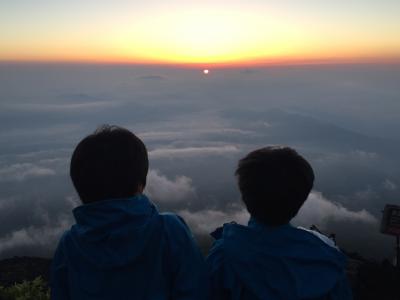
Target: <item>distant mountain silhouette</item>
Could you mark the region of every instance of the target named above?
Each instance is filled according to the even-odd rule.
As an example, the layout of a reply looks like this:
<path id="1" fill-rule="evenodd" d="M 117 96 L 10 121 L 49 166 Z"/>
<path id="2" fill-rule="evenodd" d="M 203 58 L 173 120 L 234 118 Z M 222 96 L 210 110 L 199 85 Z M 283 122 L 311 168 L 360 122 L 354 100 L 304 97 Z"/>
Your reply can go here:
<path id="1" fill-rule="evenodd" d="M 246 130 L 256 130 L 259 135 L 260 142 L 264 142 L 267 136 L 269 144 L 283 144 L 288 143 L 293 144 L 298 143 L 302 145 L 315 145 L 316 149 L 325 148 L 331 151 L 336 150 L 348 150 L 361 149 L 365 151 L 378 152 L 383 152 L 386 157 L 398 155 L 400 148 L 400 141 L 376 137 L 356 132 L 323 120 L 304 114 L 290 112 L 276 108 L 262 111 L 252 110 L 244 110 L 238 111 L 233 109 L 223 111 L 222 115 L 231 121 L 240 128 Z M 248 136 L 249 141 L 254 142 L 255 138 L 251 136 Z M 240 136 L 241 142 L 247 136 Z"/>

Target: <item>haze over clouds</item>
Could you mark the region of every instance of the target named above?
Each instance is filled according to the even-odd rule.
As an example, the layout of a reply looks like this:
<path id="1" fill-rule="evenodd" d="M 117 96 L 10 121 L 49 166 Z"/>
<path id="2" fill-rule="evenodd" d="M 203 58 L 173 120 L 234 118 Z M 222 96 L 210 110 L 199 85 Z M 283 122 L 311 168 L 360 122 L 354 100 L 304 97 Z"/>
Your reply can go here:
<path id="1" fill-rule="evenodd" d="M 70 156 L 76 144 L 100 124 L 107 123 L 125 126 L 139 135 L 146 142 L 150 157 L 150 170 L 146 192 L 160 209 L 177 212 L 184 218 L 202 242 L 210 231 L 226 222 L 234 221 L 246 223 L 248 219 L 235 184 L 234 172 L 238 159 L 255 148 L 275 144 L 284 144 L 294 147 L 309 160 L 315 169 L 316 179 L 314 190 L 294 223 L 306 227 L 315 224 L 323 230 L 336 233 L 339 244 L 344 248 L 377 258 L 393 256 L 392 238 L 379 234 L 379 221 L 384 203 L 400 204 L 400 139 L 398 135 L 400 108 L 399 65 L 351 65 L 274 67 L 250 69 L 214 69 L 206 77 L 197 69 L 147 66 L 55 65 L 1 64 L 0 69 L 0 205 L 0 258 L 16 255 L 51 255 L 60 234 L 73 223 L 71 211 L 79 202 L 68 176 Z"/>

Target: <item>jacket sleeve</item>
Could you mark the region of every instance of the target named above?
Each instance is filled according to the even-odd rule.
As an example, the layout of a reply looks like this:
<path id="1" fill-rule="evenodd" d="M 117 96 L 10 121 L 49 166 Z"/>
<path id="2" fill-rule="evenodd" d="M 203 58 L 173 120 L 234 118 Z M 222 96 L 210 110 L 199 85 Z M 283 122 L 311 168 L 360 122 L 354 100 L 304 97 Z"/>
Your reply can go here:
<path id="1" fill-rule="evenodd" d="M 194 239 L 190 230 L 182 218 L 173 214 L 165 214 L 164 218 L 166 222 L 166 226 L 170 255 L 170 260 L 169 265 L 171 266 L 172 276 L 171 299 L 178 300 L 208 300 L 209 288 L 207 269 L 204 258 L 199 249 Z"/>
<path id="2" fill-rule="evenodd" d="M 53 259 L 50 272 L 50 277 L 51 299 L 54 300 L 70 300 L 68 285 L 68 272 L 65 254 L 63 252 L 63 246 L 62 246 L 65 235 L 65 233 L 59 243 L 54 256 Z"/>

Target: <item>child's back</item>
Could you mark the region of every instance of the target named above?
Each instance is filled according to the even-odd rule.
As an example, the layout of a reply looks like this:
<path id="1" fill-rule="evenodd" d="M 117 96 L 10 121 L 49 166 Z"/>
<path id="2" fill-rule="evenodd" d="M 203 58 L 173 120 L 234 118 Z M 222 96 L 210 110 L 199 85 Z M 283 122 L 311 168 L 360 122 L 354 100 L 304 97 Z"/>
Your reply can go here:
<path id="1" fill-rule="evenodd" d="M 173 214 L 160 214 L 148 198 L 141 193 L 135 193 L 130 196 L 114 197 L 107 197 L 103 200 L 88 201 L 73 211 L 76 222 L 62 237 L 53 260 L 51 285 L 52 291 L 52 299 L 97 299 L 207 299 L 208 285 L 205 265 L 201 254 L 188 228 L 182 219 Z M 89 192 L 85 193 L 85 184 L 90 186 L 92 181 L 82 184 L 81 178 L 86 176 L 81 168 L 82 163 L 74 155 L 71 164 L 71 176 L 77 189 L 84 201 L 88 199 Z M 111 138 L 106 136 L 104 139 L 109 141 L 103 147 L 112 147 Z M 113 137 L 118 129 L 109 129 L 108 135 Z M 119 167 L 118 157 L 111 163 Z M 131 169 L 133 171 L 140 165 L 137 161 Z M 147 174 L 147 164 L 144 162 L 145 170 L 142 174 Z M 98 189 L 104 192 L 104 188 L 99 184 Z M 123 130 L 122 135 L 128 135 L 129 140 L 129 133 Z M 91 158 L 86 157 L 85 161 L 93 159 L 93 154 Z M 82 149 L 88 149 L 87 145 Z M 78 163 L 78 167 L 73 165 Z"/>
<path id="2" fill-rule="evenodd" d="M 269 227 L 250 219 L 248 226 L 244 226 L 236 224 L 225 224 L 222 231 L 214 233 L 217 240 L 208 258 L 212 280 L 212 289 L 214 293 L 214 299 L 347 299 L 352 298 L 344 271 L 346 260 L 345 256 L 335 248 L 327 244 L 318 237 L 307 231 L 296 228 L 288 224 L 277 227 Z"/>
<path id="3" fill-rule="evenodd" d="M 252 217 L 247 226 L 230 223 L 216 230 L 212 235 L 216 240 L 207 259 L 211 277 L 211 289 L 214 299 L 266 299 L 270 300 L 281 299 L 342 299 L 351 299 L 351 292 L 348 285 L 345 273 L 346 258 L 332 243 L 328 243 L 315 234 L 308 231 L 291 226 L 289 222 L 297 213 L 311 189 L 314 176 L 310 165 L 294 151 L 288 148 L 265 148 L 251 153 L 240 162 L 236 173 L 243 200 Z"/>

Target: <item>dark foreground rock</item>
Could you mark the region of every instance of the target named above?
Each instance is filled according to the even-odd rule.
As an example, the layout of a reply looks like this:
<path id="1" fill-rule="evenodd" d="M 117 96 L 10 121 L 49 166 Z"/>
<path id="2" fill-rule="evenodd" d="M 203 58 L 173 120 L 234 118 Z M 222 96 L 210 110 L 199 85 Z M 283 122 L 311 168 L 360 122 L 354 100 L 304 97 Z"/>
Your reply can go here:
<path id="1" fill-rule="evenodd" d="M 43 278 L 47 283 L 49 279 L 49 271 L 51 263 L 51 259 L 46 258 L 30 257 L 12 257 L 14 258 L 5 259 L 0 261 L 0 286 L 6 287 L 14 284 L 15 283 L 20 283 L 25 280 L 31 281 L 39 276 Z"/>
<path id="2" fill-rule="evenodd" d="M 400 300 L 400 269 L 392 266 L 387 260 L 381 263 L 373 262 L 365 262 L 358 267 L 355 280 L 352 283 L 352 287 L 355 300 L 371 300 L 375 299 L 388 300 Z"/>
<path id="3" fill-rule="evenodd" d="M 380 263 L 366 260 L 357 254 L 352 254 L 348 253 L 349 261 L 347 273 L 351 284 L 355 300 L 400 300 L 400 269 L 396 269 L 387 260 Z M 27 257 L 16 257 L 0 261 L 0 286 L 9 286 L 26 280 L 31 281 L 40 275 L 47 283 L 49 279 L 49 272 L 51 260 L 47 258 Z"/>

